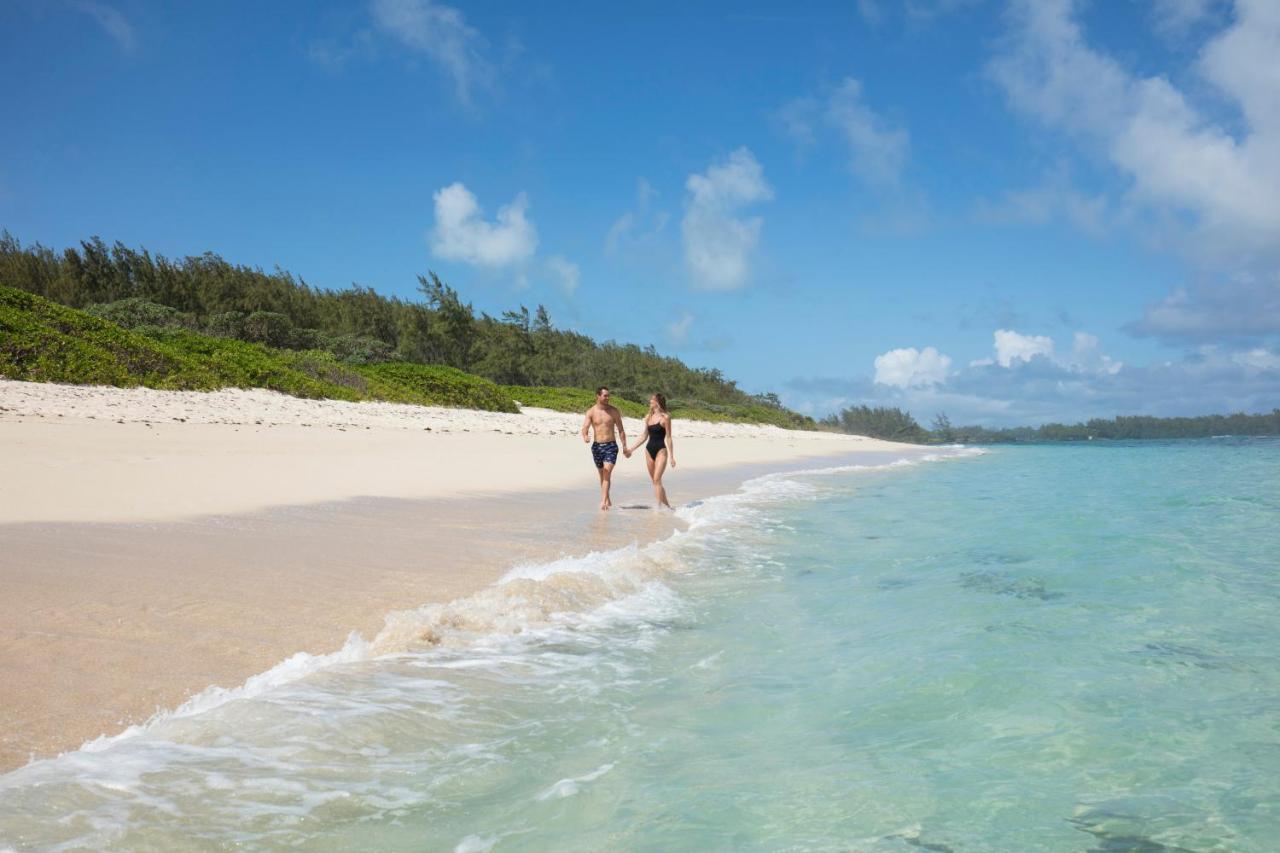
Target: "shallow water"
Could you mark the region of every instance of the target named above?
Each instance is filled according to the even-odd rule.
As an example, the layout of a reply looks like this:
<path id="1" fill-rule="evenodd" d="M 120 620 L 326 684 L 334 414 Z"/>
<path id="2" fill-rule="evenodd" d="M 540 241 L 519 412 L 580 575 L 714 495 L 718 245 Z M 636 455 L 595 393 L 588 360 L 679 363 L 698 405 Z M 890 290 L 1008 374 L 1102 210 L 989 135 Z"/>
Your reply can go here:
<path id="1" fill-rule="evenodd" d="M 0 843 L 17 847 L 226 848 L 556 850 L 1271 850 L 1280 828 L 1280 442 L 1260 439 L 995 449 L 985 455 L 882 469 L 792 475 L 755 480 L 737 494 L 681 510 L 690 529 L 656 545 L 513 571 L 506 584 L 455 606 L 402 613 L 373 645 L 356 642 L 328 660 L 300 657 L 231 695 L 207 694 L 191 708 L 137 732 L 0 777 Z"/>

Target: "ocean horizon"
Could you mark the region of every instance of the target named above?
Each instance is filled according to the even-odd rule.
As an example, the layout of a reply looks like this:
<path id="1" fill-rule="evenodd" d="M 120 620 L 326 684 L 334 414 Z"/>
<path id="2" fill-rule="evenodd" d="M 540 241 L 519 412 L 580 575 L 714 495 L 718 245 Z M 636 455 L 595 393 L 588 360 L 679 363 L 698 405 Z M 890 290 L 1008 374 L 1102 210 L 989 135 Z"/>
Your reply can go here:
<path id="1" fill-rule="evenodd" d="M 501 584 L 459 603 L 407 612 L 380 646 L 355 639 L 334 656 L 297 656 L 235 691 L 206 692 L 180 713 L 0 776 L 0 845 L 19 849 L 128 848 L 562 850 L 1268 850 L 1280 828 L 1279 711 L 1280 576 L 1274 560 L 1280 545 L 1280 439 L 1222 439 L 958 448 L 878 466 L 844 466 L 760 477 L 731 493 L 678 508 L 685 528 L 662 542 L 512 569 Z"/>

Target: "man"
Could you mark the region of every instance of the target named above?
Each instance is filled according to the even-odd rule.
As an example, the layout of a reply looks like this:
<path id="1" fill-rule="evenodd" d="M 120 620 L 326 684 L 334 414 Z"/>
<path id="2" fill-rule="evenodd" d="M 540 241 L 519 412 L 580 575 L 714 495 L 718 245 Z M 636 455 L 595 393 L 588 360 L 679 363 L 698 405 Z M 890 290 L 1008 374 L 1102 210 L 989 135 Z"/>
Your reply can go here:
<path id="1" fill-rule="evenodd" d="M 596 403 L 586 411 L 580 434 L 585 444 L 590 442 L 593 460 L 598 470 L 601 492 L 601 510 L 611 509 L 610 491 L 612 471 L 616 463 L 619 451 L 619 441 L 624 449 L 626 445 L 625 431 L 619 409 L 609 404 L 610 392 L 606 386 L 600 386 L 596 391 Z M 589 428 L 594 434 L 594 442 L 588 436 Z"/>

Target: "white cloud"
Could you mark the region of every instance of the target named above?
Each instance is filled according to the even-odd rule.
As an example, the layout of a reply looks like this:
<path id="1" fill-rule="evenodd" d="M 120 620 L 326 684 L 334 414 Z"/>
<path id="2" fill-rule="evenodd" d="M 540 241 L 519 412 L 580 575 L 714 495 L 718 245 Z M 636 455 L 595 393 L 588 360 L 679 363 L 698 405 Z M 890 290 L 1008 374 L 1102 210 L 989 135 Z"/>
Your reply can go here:
<path id="1" fill-rule="evenodd" d="M 969 368 L 980 368 L 996 366 L 1013 369 L 1022 364 L 1028 364 L 1037 358 L 1043 359 L 1043 364 L 1075 374 L 1114 374 L 1123 367 L 1123 363 L 1113 359 L 1102 352 L 1099 339 L 1091 333 L 1080 331 L 1074 332 L 1070 354 L 1059 355 L 1052 337 L 1040 335 L 1025 335 L 1009 329 L 1000 329 L 993 333 L 994 357 L 974 360 L 969 363 Z"/>
<path id="2" fill-rule="evenodd" d="M 857 176 L 874 185 L 891 185 L 897 182 L 905 164 L 909 145 L 909 138 L 906 131 L 889 125 L 864 102 L 861 82 L 853 78 L 846 78 L 831 96 L 828 103 L 825 118 L 843 137 L 850 153 L 850 167 Z"/>
<path id="3" fill-rule="evenodd" d="M 674 345 L 684 345 L 688 340 L 690 331 L 695 318 L 690 312 L 684 312 L 679 318 L 668 325 L 667 329 L 667 333 L 670 340 Z"/>
<path id="4" fill-rule="evenodd" d="M 92 17 L 113 41 L 123 50 L 132 51 L 137 45 L 136 35 L 133 27 L 128 20 L 120 11 L 109 5 L 91 0 L 77 0 L 71 4 L 76 9 Z"/>
<path id="5" fill-rule="evenodd" d="M 375 25 L 383 32 L 397 40 L 412 51 L 424 55 L 442 69 L 452 79 L 458 99 L 465 104 L 469 104 L 476 89 L 491 85 L 493 68 L 483 54 L 484 42 L 478 31 L 467 24 L 461 10 L 427 0 L 373 0 L 371 9 Z"/>
<path id="6" fill-rule="evenodd" d="M 763 220 L 759 217 L 742 217 L 738 215 L 741 207 L 773 198 L 773 191 L 764 179 L 762 167 L 747 148 L 735 150 L 724 163 L 712 164 L 705 173 L 690 175 L 686 182 L 688 194 L 682 227 L 686 265 L 696 285 L 708 290 L 733 290 L 743 286 L 748 278 L 750 256 L 758 242 Z"/>
<path id="7" fill-rule="evenodd" d="M 1071 355 L 1063 361 L 1066 366 L 1078 372 L 1086 372 L 1114 374 L 1123 368 L 1123 363 L 1102 353 L 1099 339 L 1095 335 L 1078 330 L 1073 337 L 1073 346 Z"/>
<path id="8" fill-rule="evenodd" d="M 1232 353 L 1231 360 L 1237 365 L 1257 372 L 1275 372 L 1280 373 L 1280 355 L 1262 347 L 1258 347 L 1249 350 Z"/>
<path id="9" fill-rule="evenodd" d="M 1054 356 L 1054 341 L 1046 336 L 1032 336 L 1024 335 L 1012 330 L 1001 329 L 994 332 L 995 362 L 1003 367 L 1009 367 L 1018 361 L 1027 362 L 1037 356 L 1044 356 L 1052 360 Z"/>
<path id="10" fill-rule="evenodd" d="M 850 169 L 857 177 L 871 185 L 883 188 L 896 185 L 906 164 L 910 143 L 908 131 L 893 126 L 871 108 L 866 102 L 861 81 L 848 76 L 822 101 L 813 97 L 802 97 L 787 103 L 774 116 L 782 127 L 803 149 L 817 143 L 819 126 L 838 134 L 848 153 Z"/>
<path id="11" fill-rule="evenodd" d="M 1275 254 L 1280 236 L 1280 100 L 1275 96 L 1280 79 L 1274 59 L 1280 49 L 1280 6 L 1271 0 L 1238 0 L 1236 20 L 1205 47 L 1197 69 L 1225 96 L 1240 105 L 1245 121 L 1240 130 L 1218 124 L 1196 109 L 1164 76 L 1142 77 L 1127 71 L 1119 62 L 1091 48 L 1073 15 L 1075 4 L 1067 0 L 1016 0 L 1013 6 L 1014 29 L 1009 47 L 990 63 L 989 70 L 1016 109 L 1090 144 L 1130 180 L 1129 200 L 1153 212 L 1161 221 L 1176 221 L 1178 215 L 1191 216 L 1197 249 L 1215 257 L 1229 257 L 1241 251 Z"/>
<path id="12" fill-rule="evenodd" d="M 902 348 L 891 350 L 877 357 L 874 361 L 876 383 L 903 388 L 936 385 L 946 381 L 952 361 L 933 347 L 926 347 L 922 350 L 911 348 Z"/>
<path id="13" fill-rule="evenodd" d="M 547 258 L 546 265 L 557 285 L 564 295 L 571 297 L 577 290 L 580 284 L 581 276 L 579 266 L 558 255 Z"/>
<path id="14" fill-rule="evenodd" d="M 439 257 L 484 267 L 497 268 L 517 265 L 530 259 L 536 251 L 538 240 L 535 226 L 524 216 L 528 203 L 524 193 L 519 194 L 511 203 L 500 208 L 493 224 L 486 221 L 475 197 L 462 183 L 457 182 L 434 193 L 435 225 L 430 234 L 430 244 L 433 252 Z"/>

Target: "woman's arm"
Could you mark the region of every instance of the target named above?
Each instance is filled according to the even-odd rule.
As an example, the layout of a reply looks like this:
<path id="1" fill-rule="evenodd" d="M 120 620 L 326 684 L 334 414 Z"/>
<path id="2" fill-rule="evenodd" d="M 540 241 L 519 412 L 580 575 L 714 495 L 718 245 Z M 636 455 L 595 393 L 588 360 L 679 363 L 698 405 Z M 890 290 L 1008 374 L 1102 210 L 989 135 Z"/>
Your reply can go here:
<path id="1" fill-rule="evenodd" d="M 624 449 L 625 453 L 628 457 L 647 440 L 647 420 L 642 421 L 642 425 L 634 445 L 630 447 L 626 447 L 624 442 Z"/>
<path id="2" fill-rule="evenodd" d="M 676 468 L 676 461 L 674 455 L 674 447 L 672 423 L 670 415 L 666 415 L 665 419 L 666 435 L 665 442 L 669 463 L 672 468 Z"/>

